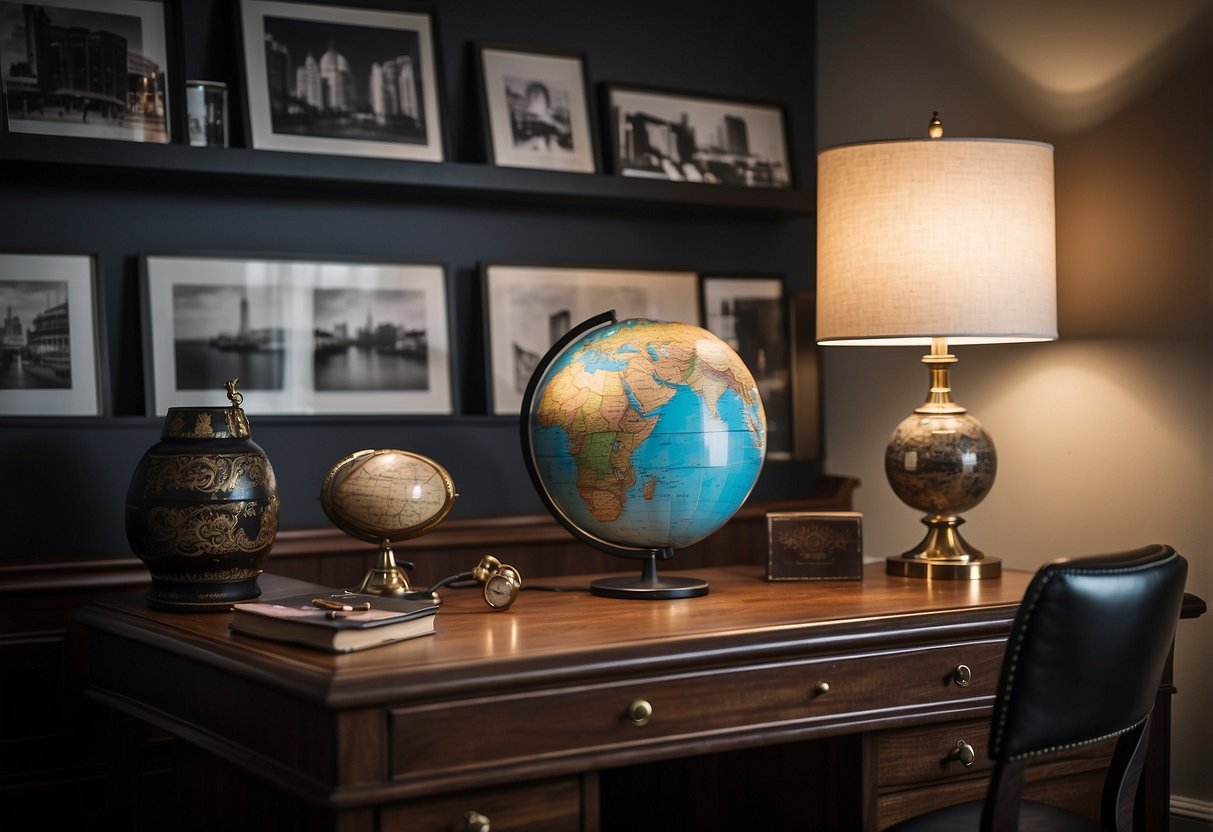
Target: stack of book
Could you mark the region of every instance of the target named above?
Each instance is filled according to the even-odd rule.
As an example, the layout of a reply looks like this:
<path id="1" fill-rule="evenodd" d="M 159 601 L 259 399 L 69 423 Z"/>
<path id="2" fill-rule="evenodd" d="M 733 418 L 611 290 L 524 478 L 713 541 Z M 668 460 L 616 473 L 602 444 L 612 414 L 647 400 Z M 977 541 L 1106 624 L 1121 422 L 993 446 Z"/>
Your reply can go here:
<path id="1" fill-rule="evenodd" d="M 260 602 L 235 604 L 230 628 L 235 632 L 304 645 L 331 652 L 349 652 L 399 641 L 433 633 L 438 602 L 398 599 L 340 591 L 321 592 Z"/>

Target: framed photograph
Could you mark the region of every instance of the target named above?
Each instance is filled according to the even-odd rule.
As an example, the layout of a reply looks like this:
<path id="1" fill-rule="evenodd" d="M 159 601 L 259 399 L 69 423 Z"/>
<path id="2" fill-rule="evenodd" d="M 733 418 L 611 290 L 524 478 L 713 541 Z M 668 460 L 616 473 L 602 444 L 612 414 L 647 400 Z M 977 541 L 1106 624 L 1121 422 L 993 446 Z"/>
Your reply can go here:
<path id="1" fill-rule="evenodd" d="M 272 0 L 240 0 L 244 77 L 251 148 L 441 162 L 444 158 L 433 25 L 430 14 L 351 6 L 334 6 Z"/>
<path id="2" fill-rule="evenodd" d="M 292 260 L 148 253 L 141 256 L 149 410 L 160 416 L 170 407 L 222 404 L 224 381 L 239 377 L 246 412 L 267 414 L 449 414 L 454 411 L 447 279 L 443 266 L 350 261 Z"/>
<path id="3" fill-rule="evenodd" d="M 693 323 L 700 320 L 697 292 L 697 275 L 694 271 L 546 265 L 541 266 L 489 264 L 483 268 L 491 412 L 500 415 L 518 415 L 526 387 L 540 360 L 558 339 L 582 321 L 613 309 L 620 320 L 636 317 Z"/>
<path id="4" fill-rule="evenodd" d="M 159 0 L 55 0 L 37 4 L 0 0 L 0 63 L 7 114 L 7 130 L 15 132 L 164 143 L 170 142 L 170 103 L 169 52 L 164 3 Z"/>
<path id="5" fill-rule="evenodd" d="M 824 455 L 822 378 L 819 351 L 816 341 L 816 302 L 815 291 L 793 292 L 790 301 L 792 355 L 794 437 L 793 446 L 795 459 L 805 461 L 819 461 Z"/>
<path id="6" fill-rule="evenodd" d="M 606 93 L 613 172 L 624 176 L 752 187 L 791 188 L 792 181 L 783 108 L 774 104 L 721 99 L 703 95 L 620 86 L 607 86 Z"/>
<path id="7" fill-rule="evenodd" d="M 486 126 L 490 161 L 493 165 L 592 173 L 597 171 L 583 59 L 576 53 L 530 47 L 479 44 L 477 50 L 483 121 Z"/>
<path id="8" fill-rule="evenodd" d="M 811 580 L 861 580 L 863 568 L 862 553 L 862 514 L 855 512 L 771 512 L 767 514 L 769 543 L 767 577 L 768 581 Z"/>
<path id="9" fill-rule="evenodd" d="M 0 312 L 3 316 L 3 326 L 0 330 L 0 415 L 96 416 L 105 414 L 104 337 L 95 257 L 88 255 L 20 253 L 0 253 Z"/>
<path id="10" fill-rule="evenodd" d="M 789 320 L 783 278 L 776 276 L 714 276 L 704 275 L 701 282 L 704 326 L 731 346 L 750 370 L 757 384 L 767 418 L 769 459 L 791 459 L 794 439 L 792 375 Z"/>

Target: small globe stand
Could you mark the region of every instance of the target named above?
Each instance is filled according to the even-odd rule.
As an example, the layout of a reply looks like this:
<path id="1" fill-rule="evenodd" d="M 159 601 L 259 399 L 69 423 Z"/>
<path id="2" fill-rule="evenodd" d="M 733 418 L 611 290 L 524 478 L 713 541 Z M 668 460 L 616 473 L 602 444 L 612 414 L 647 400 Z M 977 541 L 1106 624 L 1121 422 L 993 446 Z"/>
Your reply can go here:
<path id="1" fill-rule="evenodd" d="M 406 571 L 414 568 L 414 564 L 406 561 L 397 564 L 389 539 L 381 539 L 375 564 L 369 569 L 356 592 L 412 600 L 428 600 L 433 594 L 427 590 L 414 590 L 409 583 Z"/>
<path id="2" fill-rule="evenodd" d="M 577 539 L 613 556 L 642 560 L 642 569 L 639 577 L 617 577 L 596 579 L 590 583 L 590 593 L 600 597 L 623 599 L 660 600 L 706 596 L 709 592 L 708 581 L 690 577 L 660 577 L 657 571 L 657 560 L 671 560 L 675 551 L 670 547 L 654 549 L 632 548 L 612 543 L 588 533 L 569 518 L 547 491 L 535 463 L 529 421 L 535 396 L 548 367 L 568 346 L 592 330 L 619 322 L 613 309 L 586 320 L 572 329 L 556 342 L 539 362 L 525 390 L 521 407 L 520 429 L 524 460 L 529 474 L 540 498 L 556 520 Z"/>

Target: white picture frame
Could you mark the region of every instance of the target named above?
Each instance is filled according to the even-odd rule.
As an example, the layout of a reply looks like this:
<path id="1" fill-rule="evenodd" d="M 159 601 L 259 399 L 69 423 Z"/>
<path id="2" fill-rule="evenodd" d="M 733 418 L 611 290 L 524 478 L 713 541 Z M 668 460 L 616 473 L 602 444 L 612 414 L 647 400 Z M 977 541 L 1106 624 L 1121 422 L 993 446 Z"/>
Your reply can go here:
<path id="1" fill-rule="evenodd" d="M 250 146 L 257 149 L 441 162 L 445 157 L 433 20 L 428 13 L 268 0 L 240 0 L 243 63 Z"/>
<path id="2" fill-rule="evenodd" d="M 583 57 L 579 53 L 538 47 L 518 47 L 488 43 L 476 46 L 482 109 L 490 162 L 498 166 L 553 170 L 592 174 L 598 171 Z"/>
<path id="3" fill-rule="evenodd" d="M 700 319 L 697 273 L 689 270 L 553 265 L 486 264 L 483 269 L 489 377 L 490 409 L 494 415 L 519 415 L 527 382 L 538 362 L 561 336 L 579 323 L 601 313 L 614 310 L 618 319 L 641 318 L 697 324 Z"/>
<path id="4" fill-rule="evenodd" d="M 453 414 L 454 398 L 447 278 L 443 265 L 155 253 L 141 255 L 149 413 L 164 415 L 169 407 L 222 405 L 224 380 L 239 376 L 245 410 L 251 414 Z"/>
<path id="5" fill-rule="evenodd" d="M 0 416 L 104 416 L 106 402 L 105 341 L 99 294 L 97 263 L 93 255 L 26 253 L 0 253 Z"/>

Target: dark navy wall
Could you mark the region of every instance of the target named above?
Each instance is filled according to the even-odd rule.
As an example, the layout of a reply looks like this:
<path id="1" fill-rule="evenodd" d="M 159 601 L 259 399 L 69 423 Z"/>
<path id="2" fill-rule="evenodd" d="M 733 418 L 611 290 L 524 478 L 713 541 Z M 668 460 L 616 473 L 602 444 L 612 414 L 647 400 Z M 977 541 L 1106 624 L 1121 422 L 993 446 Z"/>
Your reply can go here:
<path id="1" fill-rule="evenodd" d="M 162 176 L 91 166 L 22 165 L 0 156 L 0 249 L 97 252 L 102 275 L 111 415 L 95 418 L 0 419 L 0 559 L 11 560 L 47 555 L 102 557 L 127 553 L 121 506 L 138 457 L 158 438 L 159 420 L 145 415 L 137 254 L 151 249 L 305 256 L 366 256 L 446 264 L 452 277 L 460 409 L 453 418 L 253 417 L 253 439 L 265 448 L 278 474 L 285 529 L 327 524 L 316 498 L 322 475 L 335 460 L 362 447 L 399 447 L 434 456 L 449 469 L 461 493 L 453 517 L 542 511 L 521 463 L 515 419 L 487 416 L 478 263 L 495 260 L 562 261 L 693 268 L 701 272 L 783 274 L 791 291 L 812 289 L 814 226 L 812 215 L 696 209 L 694 205 L 637 209 L 624 203 L 557 204 L 459 197 L 401 189 L 309 188 L 306 180 L 281 184 L 261 179 Z M 783 102 L 787 107 L 794 174 L 800 189 L 813 192 L 813 5 L 805 2 L 699 2 L 695 3 L 449 0 L 431 5 L 438 27 L 448 158 L 459 163 L 484 159 L 472 68 L 471 42 L 485 40 L 567 47 L 584 53 L 594 96 L 601 81 L 654 85 Z M 222 80 L 238 91 L 233 6 L 219 0 L 189 0 L 183 7 L 184 76 Z M 759 495 L 788 498 L 809 487 L 818 468 L 813 461 L 767 465 Z"/>

